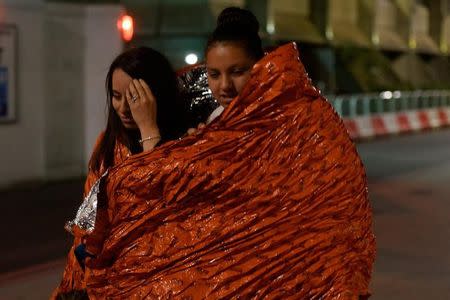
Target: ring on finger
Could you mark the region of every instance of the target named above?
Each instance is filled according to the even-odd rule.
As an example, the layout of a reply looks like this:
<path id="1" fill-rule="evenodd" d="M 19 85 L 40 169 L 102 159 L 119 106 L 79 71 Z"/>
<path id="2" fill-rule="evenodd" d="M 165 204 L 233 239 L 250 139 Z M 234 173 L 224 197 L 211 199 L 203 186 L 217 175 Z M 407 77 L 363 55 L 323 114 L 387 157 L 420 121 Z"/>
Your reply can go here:
<path id="1" fill-rule="evenodd" d="M 139 97 L 137 95 L 133 95 L 131 99 L 133 103 L 136 102 Z"/>

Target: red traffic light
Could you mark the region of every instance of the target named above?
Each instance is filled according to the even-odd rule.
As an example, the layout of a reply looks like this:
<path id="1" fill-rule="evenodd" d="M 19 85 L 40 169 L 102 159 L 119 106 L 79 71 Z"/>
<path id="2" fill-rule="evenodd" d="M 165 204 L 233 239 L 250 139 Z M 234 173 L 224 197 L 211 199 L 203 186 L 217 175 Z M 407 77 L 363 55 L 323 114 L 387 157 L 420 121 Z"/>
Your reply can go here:
<path id="1" fill-rule="evenodd" d="M 134 31 L 134 21 L 132 17 L 128 15 L 124 15 L 119 18 L 119 19 L 117 23 L 117 26 L 121 34 L 123 40 L 127 41 L 126 42 L 130 41 L 133 37 Z"/>

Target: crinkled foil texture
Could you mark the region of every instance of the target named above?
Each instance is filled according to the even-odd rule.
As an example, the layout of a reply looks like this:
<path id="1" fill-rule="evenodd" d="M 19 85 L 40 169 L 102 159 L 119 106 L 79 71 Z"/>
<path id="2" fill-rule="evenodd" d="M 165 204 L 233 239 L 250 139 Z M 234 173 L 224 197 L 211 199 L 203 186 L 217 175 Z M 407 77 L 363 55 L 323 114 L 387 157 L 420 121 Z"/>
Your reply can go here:
<path id="1" fill-rule="evenodd" d="M 94 230 L 97 213 L 98 194 L 100 190 L 101 179 L 106 176 L 108 172 L 106 171 L 92 186 L 89 192 L 84 199 L 78 210 L 74 219 L 69 221 L 65 224 L 65 229 L 72 234 L 74 234 L 74 226 L 76 226 L 81 230 L 86 233 L 90 233 Z"/>
<path id="2" fill-rule="evenodd" d="M 87 286 L 90 299 L 355 299 L 367 297 L 375 252 L 375 242 L 372 230 L 372 217 L 364 168 L 341 120 L 330 105 L 311 84 L 300 61 L 295 44 L 287 44 L 270 53 L 254 66 L 250 82 L 221 116 L 196 135 L 164 145 L 149 153 L 136 156 L 113 168 L 104 180 L 107 203 L 99 205 L 99 214 L 111 216 L 108 220 L 96 225 L 94 232 L 87 237 L 87 248 L 97 257 L 88 262 Z"/>
<path id="3" fill-rule="evenodd" d="M 202 64 L 187 68 L 179 72 L 178 77 L 178 81 L 182 98 L 186 102 L 191 123 L 194 128 L 199 123 L 204 123 L 208 117 L 219 105 L 219 104 L 213 97 L 208 85 L 207 75 L 205 66 Z"/>

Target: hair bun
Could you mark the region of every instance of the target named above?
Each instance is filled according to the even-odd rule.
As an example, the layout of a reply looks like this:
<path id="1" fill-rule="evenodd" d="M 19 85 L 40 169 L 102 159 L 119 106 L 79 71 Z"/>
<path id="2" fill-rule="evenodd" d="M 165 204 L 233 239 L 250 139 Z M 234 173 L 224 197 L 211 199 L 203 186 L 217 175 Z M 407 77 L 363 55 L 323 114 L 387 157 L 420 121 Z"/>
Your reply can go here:
<path id="1" fill-rule="evenodd" d="M 244 31 L 252 32 L 257 34 L 259 30 L 259 23 L 257 19 L 253 13 L 247 10 L 236 7 L 228 7 L 223 10 L 218 17 L 217 22 L 217 28 L 221 27 L 222 28 L 239 28 Z"/>

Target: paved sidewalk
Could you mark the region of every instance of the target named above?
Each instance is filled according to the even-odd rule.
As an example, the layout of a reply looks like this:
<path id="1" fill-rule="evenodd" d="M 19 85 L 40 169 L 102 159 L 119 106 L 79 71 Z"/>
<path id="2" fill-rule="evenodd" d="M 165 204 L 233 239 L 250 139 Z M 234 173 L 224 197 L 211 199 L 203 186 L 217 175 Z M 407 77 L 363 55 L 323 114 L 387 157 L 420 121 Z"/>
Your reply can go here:
<path id="1" fill-rule="evenodd" d="M 374 229 L 377 236 L 377 258 L 372 283 L 373 300 L 421 300 L 425 299 L 442 300 L 450 299 L 450 151 L 450 130 L 408 137 L 400 137 L 358 145 L 359 151 L 366 165 L 369 177 L 369 192 L 374 211 Z M 81 199 L 83 179 L 54 183 L 38 184 L 19 189 L 0 191 L 0 198 L 2 202 L 0 234 L 2 245 L 0 249 L 0 300 L 47 299 L 61 278 L 66 254 L 70 246 L 71 238 L 63 229 L 64 222 L 73 216 Z"/>
<path id="2" fill-rule="evenodd" d="M 70 246 L 72 238 L 63 228 L 66 221 L 75 216 L 77 207 L 81 203 L 83 182 L 82 178 L 64 181 L 29 184 L 22 186 L 0 191 L 1 206 L 0 231 L 0 236 L 2 240 L 2 247 L 0 247 L 0 274 L 24 268 L 33 265 L 38 265 L 64 257 Z"/>
<path id="3" fill-rule="evenodd" d="M 0 300 L 33 300 L 48 299 L 52 292 L 57 286 L 61 279 L 62 273 L 64 267 L 65 259 L 61 259 L 43 264 L 37 265 L 19 270 L 0 275 Z"/>
<path id="4" fill-rule="evenodd" d="M 2 240 L 0 250 L 0 300 L 47 299 L 61 278 L 66 256 L 71 244 L 72 238 L 63 228 L 65 222 L 74 215 L 82 197 L 83 178 L 57 182 L 44 182 L 30 183 L 0 191 L 0 197 L 2 205 L 1 213 L 0 236 Z"/>

